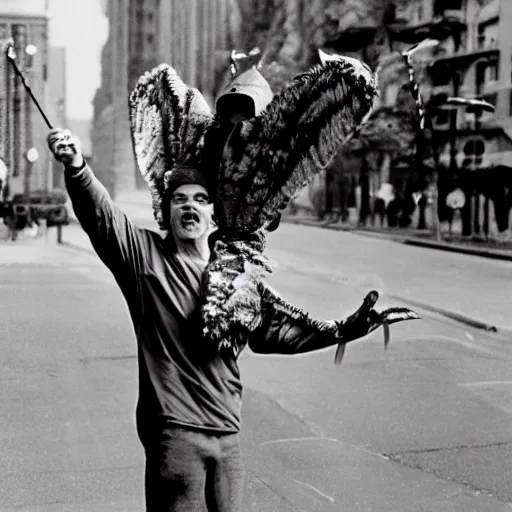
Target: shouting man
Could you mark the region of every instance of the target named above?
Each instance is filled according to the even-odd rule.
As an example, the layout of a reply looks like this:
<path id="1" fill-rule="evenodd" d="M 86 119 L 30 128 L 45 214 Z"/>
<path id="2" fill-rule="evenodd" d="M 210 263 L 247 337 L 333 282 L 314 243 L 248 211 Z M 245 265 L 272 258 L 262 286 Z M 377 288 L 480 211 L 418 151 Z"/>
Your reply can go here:
<path id="1" fill-rule="evenodd" d="M 243 474 L 239 442 L 242 387 L 237 358 L 245 344 L 258 353 L 299 354 L 346 343 L 364 336 L 383 323 L 383 317 L 373 309 L 377 294 L 370 295 L 361 308 L 344 321 L 317 322 L 257 285 L 262 297 L 247 302 L 243 283 L 238 295 L 247 307 L 234 307 L 234 316 L 258 326 L 238 331 L 237 342 L 215 343 L 208 336 L 201 308 L 204 303 L 204 284 L 210 261 L 222 247 L 243 248 L 234 259 L 225 254 L 228 266 L 239 257 L 246 263 L 262 261 L 258 251 L 251 249 L 252 234 L 239 242 L 231 238 L 236 230 L 219 229 L 221 239 L 209 244 L 209 235 L 214 231 L 211 187 L 204 178 L 216 170 L 207 168 L 208 162 L 216 168 L 222 154 L 196 165 L 181 165 L 176 159 L 166 170 L 164 150 L 152 154 L 154 134 L 166 133 L 171 143 L 169 151 L 176 151 L 175 139 L 185 137 L 182 126 L 193 127 L 193 122 L 185 123 L 180 118 L 187 108 L 195 108 L 199 101 L 196 93 L 190 91 L 178 96 L 183 89 L 170 68 L 164 68 L 165 78 L 155 85 L 143 79 L 140 93 L 157 100 L 153 87 L 169 87 L 176 113 L 144 104 L 132 117 L 133 126 L 139 128 L 139 117 L 147 116 L 149 139 L 144 141 L 144 127 L 135 135 L 137 159 L 150 169 L 143 169 L 150 184 L 157 183 L 155 176 L 163 181 L 152 192 L 157 220 L 168 236 L 136 227 L 115 204 L 82 157 L 79 140 L 67 130 L 53 130 L 48 137 L 48 144 L 56 159 L 64 164 L 66 186 L 77 217 L 101 260 L 111 270 L 127 302 L 137 340 L 139 376 L 139 392 L 136 416 L 138 434 L 146 455 L 145 482 L 147 512 L 233 512 L 241 510 Z M 240 134 L 244 119 L 258 114 L 258 108 L 237 117 L 230 112 L 231 127 L 220 134 L 232 141 Z M 211 289 L 219 289 L 219 281 L 230 272 L 226 267 L 221 273 L 209 273 Z M 275 212 L 271 209 L 264 227 L 257 230 L 255 246 L 274 221 Z M 169 123 L 169 131 L 153 129 L 163 120 Z M 271 101 L 271 95 L 261 95 L 256 87 L 253 98 L 264 97 Z M 229 94 L 244 92 L 235 85 L 228 89 Z M 308 78 L 302 77 L 296 85 L 301 88 Z M 333 86 L 338 88 L 340 80 L 334 75 Z M 221 212 L 220 224 L 226 221 L 226 212 Z M 194 151 L 198 145 L 191 139 L 189 145 Z M 215 308 L 210 308 L 211 318 L 216 319 Z M 151 174 L 157 162 L 159 175 Z M 219 336 L 229 329 L 214 331 Z M 339 69 L 341 75 L 346 69 L 343 63 Z M 236 101 L 245 108 L 246 102 Z"/>

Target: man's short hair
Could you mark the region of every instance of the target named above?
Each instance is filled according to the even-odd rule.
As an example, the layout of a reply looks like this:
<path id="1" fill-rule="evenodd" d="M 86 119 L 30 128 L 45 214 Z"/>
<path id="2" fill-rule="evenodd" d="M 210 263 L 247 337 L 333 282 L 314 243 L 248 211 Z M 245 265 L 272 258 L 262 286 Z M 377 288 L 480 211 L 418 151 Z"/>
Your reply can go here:
<path id="1" fill-rule="evenodd" d="M 195 167 L 191 166 L 176 166 L 173 170 L 166 172 L 164 176 L 164 186 L 165 196 L 170 199 L 170 198 L 176 189 L 183 185 L 199 185 L 207 189 L 208 189 L 207 181 L 202 171 Z"/>

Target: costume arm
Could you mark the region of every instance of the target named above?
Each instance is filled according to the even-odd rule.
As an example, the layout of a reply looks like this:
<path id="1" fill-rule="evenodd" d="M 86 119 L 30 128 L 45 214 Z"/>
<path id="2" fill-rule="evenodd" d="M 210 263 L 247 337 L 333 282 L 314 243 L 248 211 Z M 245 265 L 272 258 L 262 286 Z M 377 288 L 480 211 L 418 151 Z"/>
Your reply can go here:
<path id="1" fill-rule="evenodd" d="M 385 349 L 389 342 L 389 325 L 408 320 L 420 319 L 419 315 L 410 309 L 402 307 L 392 307 L 380 312 L 373 309 L 379 297 L 378 292 L 374 291 L 367 294 L 361 306 L 352 314 L 342 321 L 320 321 L 312 319 L 309 315 L 285 301 L 265 284 L 260 282 L 259 286 L 261 301 L 261 324 L 249 341 L 249 345 L 252 350 L 259 353 L 292 354 L 298 354 L 323 349 L 333 345 L 338 345 L 334 363 L 340 364 L 342 360 L 346 343 L 364 337 L 379 327 L 384 326 L 384 343 Z"/>
<path id="2" fill-rule="evenodd" d="M 65 183 L 76 215 L 83 229 L 87 233 L 96 252 L 109 269 L 118 277 L 122 271 L 134 270 L 140 267 L 143 251 L 143 240 L 142 231 L 131 223 L 123 212 L 116 206 L 105 188 L 95 176 L 89 166 L 85 164 L 80 168 L 65 166 Z"/>
<path id="3" fill-rule="evenodd" d="M 353 323 L 349 321 L 350 317 L 345 321 L 319 321 L 311 318 L 308 314 L 285 301 L 265 284 L 260 284 L 261 296 L 262 324 L 254 333 L 249 342 L 249 346 L 254 352 L 261 353 L 288 354 L 299 354 L 318 350 L 342 343 L 346 343 L 368 334 L 368 322 Z"/>

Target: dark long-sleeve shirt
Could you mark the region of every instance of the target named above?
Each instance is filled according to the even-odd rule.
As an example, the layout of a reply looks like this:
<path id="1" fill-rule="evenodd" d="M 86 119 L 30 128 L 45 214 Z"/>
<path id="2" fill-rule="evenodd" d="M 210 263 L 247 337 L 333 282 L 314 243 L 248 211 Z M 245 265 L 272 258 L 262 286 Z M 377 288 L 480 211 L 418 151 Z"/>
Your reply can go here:
<path id="1" fill-rule="evenodd" d="M 113 274 L 127 302 L 138 344 L 139 382 L 139 394 L 137 416 L 139 426 L 161 419 L 178 425 L 222 432 L 237 432 L 240 427 L 240 416 L 242 387 L 236 358 L 227 353 L 218 353 L 214 344 L 203 338 L 199 310 L 200 287 L 204 268 L 176 252 L 170 238 L 165 239 L 155 232 L 134 226 L 113 202 L 106 190 L 87 165 L 82 170 L 66 169 L 66 184 L 77 218 L 88 235 L 96 252 Z M 255 352 L 291 354 L 320 349 L 339 342 L 332 334 L 315 332 L 308 326 L 263 302 L 264 322 L 249 344 Z"/>

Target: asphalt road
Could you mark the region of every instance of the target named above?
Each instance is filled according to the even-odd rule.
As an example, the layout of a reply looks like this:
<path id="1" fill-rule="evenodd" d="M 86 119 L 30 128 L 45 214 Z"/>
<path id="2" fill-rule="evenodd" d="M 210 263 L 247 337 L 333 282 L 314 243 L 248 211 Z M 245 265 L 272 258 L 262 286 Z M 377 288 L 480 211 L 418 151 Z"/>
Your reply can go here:
<path id="1" fill-rule="evenodd" d="M 258 356 L 245 351 L 240 363 L 244 379 L 243 444 L 247 474 L 245 511 L 373 511 L 384 512 L 439 511 L 503 511 L 512 509 L 512 355 L 508 333 L 487 334 L 421 310 L 422 320 L 393 327 L 390 348 L 384 352 L 381 331 L 348 346 L 342 367 L 333 366 L 334 349 L 293 357 Z M 0 392 L 4 412 L 0 417 L 0 511 L 83 512 L 143 511 L 143 454 L 136 437 L 133 419 L 137 388 L 134 338 L 123 299 L 110 275 L 96 258 L 72 248 L 52 247 L 38 250 L 1 245 L 0 270 L 1 359 Z M 338 318 L 358 307 L 364 292 L 374 288 L 384 292 L 381 307 L 401 302 L 395 296 L 411 295 L 421 302 L 447 302 L 454 293 L 457 308 L 506 325 L 508 320 L 488 306 L 506 296 L 507 273 L 512 265 L 465 256 L 413 248 L 372 239 L 285 225 L 270 239 L 269 254 L 279 263 L 270 281 L 286 298 L 320 318 Z M 456 286 L 452 286 L 446 266 L 456 270 Z M 483 305 L 474 304 L 475 289 Z"/>

